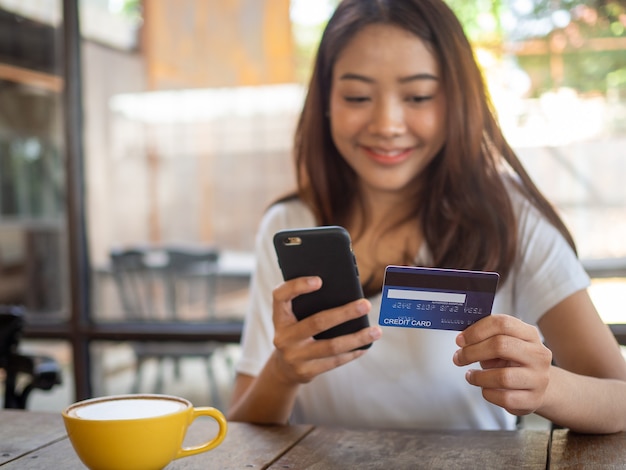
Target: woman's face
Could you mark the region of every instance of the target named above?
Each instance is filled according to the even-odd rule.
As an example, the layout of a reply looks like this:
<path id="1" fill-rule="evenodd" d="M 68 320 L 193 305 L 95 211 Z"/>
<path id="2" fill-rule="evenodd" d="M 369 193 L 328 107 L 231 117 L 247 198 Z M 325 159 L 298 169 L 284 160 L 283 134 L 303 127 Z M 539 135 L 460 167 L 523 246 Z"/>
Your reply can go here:
<path id="1" fill-rule="evenodd" d="M 356 34 L 339 55 L 333 69 L 330 103 L 330 123 L 332 138 L 341 155 L 360 177 L 362 190 L 375 193 L 388 192 L 409 194 L 410 185 L 431 161 L 442 147 L 446 138 L 445 123 L 445 98 L 438 63 L 423 41 L 408 31 L 395 26 L 375 24 L 366 27 Z"/>

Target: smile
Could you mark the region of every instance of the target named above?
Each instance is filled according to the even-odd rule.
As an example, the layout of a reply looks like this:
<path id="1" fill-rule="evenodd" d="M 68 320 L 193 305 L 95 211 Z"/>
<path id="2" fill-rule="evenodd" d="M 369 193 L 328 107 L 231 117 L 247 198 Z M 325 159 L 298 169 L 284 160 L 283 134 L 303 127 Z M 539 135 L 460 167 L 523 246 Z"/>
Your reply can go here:
<path id="1" fill-rule="evenodd" d="M 386 149 L 371 147 L 364 146 L 363 148 L 366 154 L 371 158 L 376 161 L 380 163 L 387 164 L 394 164 L 403 161 L 408 157 L 411 152 L 412 148 L 406 148 Z"/>

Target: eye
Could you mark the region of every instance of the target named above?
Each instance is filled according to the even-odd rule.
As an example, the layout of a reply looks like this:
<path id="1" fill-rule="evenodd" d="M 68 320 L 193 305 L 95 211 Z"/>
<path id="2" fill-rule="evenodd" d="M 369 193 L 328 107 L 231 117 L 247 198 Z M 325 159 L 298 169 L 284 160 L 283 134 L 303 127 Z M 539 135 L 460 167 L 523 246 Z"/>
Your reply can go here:
<path id="1" fill-rule="evenodd" d="M 363 103 L 369 101 L 370 98 L 367 96 L 346 96 L 345 95 L 344 100 L 349 103 Z"/>
<path id="2" fill-rule="evenodd" d="M 412 95 L 408 97 L 405 100 L 411 103 L 418 104 L 432 99 L 434 97 L 430 95 Z"/>

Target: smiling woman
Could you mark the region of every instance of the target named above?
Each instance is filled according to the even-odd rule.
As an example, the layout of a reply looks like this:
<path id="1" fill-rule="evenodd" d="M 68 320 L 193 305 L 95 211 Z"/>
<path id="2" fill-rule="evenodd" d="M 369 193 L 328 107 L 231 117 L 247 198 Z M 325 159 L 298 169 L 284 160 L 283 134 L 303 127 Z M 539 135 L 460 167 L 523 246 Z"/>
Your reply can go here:
<path id="1" fill-rule="evenodd" d="M 342 0 L 329 21 L 322 36 L 294 140 L 297 191 L 275 202 L 264 214 L 256 239 L 257 264 L 253 278 L 230 419 L 271 423 L 300 422 L 356 427 L 478 429 L 512 429 L 518 416 L 534 413 L 578 431 L 603 433 L 626 430 L 626 403 L 619 399 L 626 391 L 626 364 L 609 329 L 602 323 L 586 291 L 590 281 L 576 254 L 574 240 L 557 212 L 535 185 L 502 132 L 490 102 L 481 70 L 459 20 L 442 0 Z M 493 313 L 473 322 L 459 333 L 406 328 L 407 324 L 385 323 L 385 316 L 379 313 L 385 266 L 400 265 L 497 272 L 501 280 L 493 302 Z M 302 265 L 302 276 L 283 282 L 271 244 L 275 231 L 317 225 L 342 225 L 350 232 L 365 297 L 332 309 L 318 304 L 317 312 L 299 321 L 291 308 L 301 297 L 316 291 L 326 282 Z M 320 332 L 368 314 L 370 326 L 332 339 L 315 339 Z M 359 348 L 373 342 L 367 352 Z"/>
<path id="2" fill-rule="evenodd" d="M 441 84 L 439 65 L 435 57 L 421 42 L 416 42 L 413 35 L 400 28 L 391 28 L 381 25 L 371 25 L 360 31 L 338 56 L 333 71 L 329 109 L 329 115 L 331 134 L 337 149 L 359 177 L 361 194 L 370 201 L 384 197 L 385 193 L 403 194 L 403 199 L 408 200 L 420 191 L 416 178 L 441 149 L 446 137 L 445 124 L 446 103 Z M 401 204 L 395 204 L 398 215 L 402 213 Z"/>

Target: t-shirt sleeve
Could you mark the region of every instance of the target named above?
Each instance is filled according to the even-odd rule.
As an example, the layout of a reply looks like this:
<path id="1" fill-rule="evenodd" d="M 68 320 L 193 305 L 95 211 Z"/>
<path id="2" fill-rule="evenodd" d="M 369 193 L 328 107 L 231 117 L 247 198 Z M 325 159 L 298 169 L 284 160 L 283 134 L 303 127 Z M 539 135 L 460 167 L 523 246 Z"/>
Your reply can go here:
<path id="1" fill-rule="evenodd" d="M 528 323 L 536 324 L 543 314 L 570 295 L 589 286 L 590 280 L 575 252 L 556 228 L 534 207 L 527 200 L 518 201 L 519 241 L 519 255 L 515 268 L 514 306 L 516 315 Z"/>

